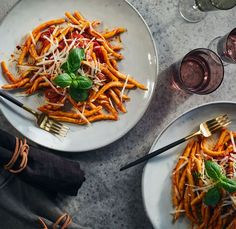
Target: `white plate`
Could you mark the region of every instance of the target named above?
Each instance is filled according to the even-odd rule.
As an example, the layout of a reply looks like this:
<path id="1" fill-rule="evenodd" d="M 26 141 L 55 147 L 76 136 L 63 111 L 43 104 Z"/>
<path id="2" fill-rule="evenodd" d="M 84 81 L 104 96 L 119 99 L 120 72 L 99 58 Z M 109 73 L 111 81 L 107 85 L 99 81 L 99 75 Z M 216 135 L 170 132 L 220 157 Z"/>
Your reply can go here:
<path id="1" fill-rule="evenodd" d="M 172 217 L 169 212 L 173 211 L 171 200 L 171 173 L 177 161 L 177 157 L 183 150 L 187 143 L 184 143 L 170 150 L 165 153 L 150 160 L 146 165 L 143 172 L 142 183 L 142 192 L 144 204 L 147 214 L 155 229 L 183 229 L 191 228 L 187 220 L 182 219 L 173 224 L 172 223 Z M 183 137 L 196 130 L 201 122 L 208 120 L 222 114 L 227 113 L 232 121 L 233 121 L 231 126 L 228 127 L 236 131 L 236 103 L 226 102 L 218 102 L 203 105 L 186 112 L 175 120 L 165 128 L 155 141 L 150 151 L 151 152 L 170 143 Z"/>
<path id="2" fill-rule="evenodd" d="M 75 152 L 91 150 L 104 146 L 118 139 L 128 132 L 141 118 L 149 105 L 157 78 L 158 70 L 158 64 L 155 45 L 149 29 L 140 14 L 127 2 L 123 0 L 98 0 L 39 0 L 22 0 L 14 7 L 1 23 L 0 30 L 1 37 L 0 48 L 0 59 L 8 60 L 15 47 L 24 36 L 36 26 L 41 23 L 51 19 L 63 17 L 66 11 L 74 12 L 76 10 L 80 11 L 87 19 L 92 20 L 97 19 L 102 21 L 105 27 L 111 28 L 119 26 L 126 27 L 129 31 L 122 36 L 124 47 L 122 53 L 125 57 L 120 66 L 121 72 L 132 75 L 139 81 L 148 87 L 148 91 L 135 90 L 130 93 L 131 101 L 127 103 L 127 107 L 128 113 L 121 115 L 119 121 L 103 121 L 95 123 L 90 127 L 86 127 L 71 125 L 71 129 L 68 135 L 65 139 L 61 140 L 42 130 L 36 127 L 31 116 L 7 102 L 1 102 L 0 108 L 10 123 L 19 131 L 28 138 L 37 143 L 46 147 L 58 150 Z M 26 98 L 17 98 L 34 109 L 39 105 L 37 96 Z M 0 77 L 0 85 L 5 83 L 4 77 Z"/>

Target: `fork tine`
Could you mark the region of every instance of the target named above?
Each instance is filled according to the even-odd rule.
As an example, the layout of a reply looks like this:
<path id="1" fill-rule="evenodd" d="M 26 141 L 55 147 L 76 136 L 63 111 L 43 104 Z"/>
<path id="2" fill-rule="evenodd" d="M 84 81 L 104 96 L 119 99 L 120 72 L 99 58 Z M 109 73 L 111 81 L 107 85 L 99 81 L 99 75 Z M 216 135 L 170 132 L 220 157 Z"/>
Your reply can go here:
<path id="1" fill-rule="evenodd" d="M 223 127 L 229 126 L 228 125 L 232 122 L 230 121 L 226 122 L 224 125 L 223 123 Z"/>
<path id="2" fill-rule="evenodd" d="M 61 130 L 68 131 L 69 129 L 70 128 L 60 123 L 55 121 L 56 120 L 48 119 L 48 122 L 50 122 L 50 124 L 55 126 L 56 127 L 60 128 Z"/>
<path id="3" fill-rule="evenodd" d="M 53 120 L 54 123 L 59 126 L 68 130 L 69 130 L 69 127 L 55 120 Z"/>
<path id="4" fill-rule="evenodd" d="M 211 132 L 213 132 L 223 127 L 225 127 L 231 123 L 231 122 L 228 118 L 227 120 L 223 120 L 219 123 L 215 125 L 211 126 L 208 127 Z"/>
<path id="5" fill-rule="evenodd" d="M 226 122 L 230 121 L 228 117 L 224 117 L 226 118 L 221 119 L 218 121 L 219 123 Z"/>
<path id="6" fill-rule="evenodd" d="M 206 121 L 207 124 L 213 124 L 211 123 L 216 122 L 219 120 L 217 119 L 221 119 L 228 116 L 225 114 L 223 115 L 221 115 L 213 119 Z"/>
<path id="7" fill-rule="evenodd" d="M 209 125 L 208 128 L 210 131 L 213 129 L 220 127 L 221 127 L 223 126 L 219 123 L 215 123 L 214 125 Z"/>
<path id="8" fill-rule="evenodd" d="M 218 130 L 224 127 L 225 127 L 231 123 L 231 122 L 232 121 L 228 122 L 221 126 L 221 125 L 218 126 L 210 130 L 212 133 L 213 133 Z"/>
<path id="9" fill-rule="evenodd" d="M 53 124 L 52 123 L 51 128 L 52 128 L 62 133 L 62 134 L 66 135 L 68 131 L 64 129 L 59 128 L 61 127 L 56 126 Z"/>
<path id="10" fill-rule="evenodd" d="M 67 133 L 63 131 L 59 128 L 57 128 L 51 125 L 50 123 L 46 123 L 45 127 L 49 130 L 50 133 L 50 131 L 53 132 L 57 134 L 65 137 Z"/>
<path id="11" fill-rule="evenodd" d="M 60 133 L 61 132 L 55 131 L 45 126 L 43 129 L 46 131 L 51 133 L 54 134 L 64 137 L 65 136 Z"/>
<path id="12" fill-rule="evenodd" d="M 208 128 L 213 128 L 217 125 L 223 125 L 224 123 L 229 121 L 229 119 L 227 115 L 221 115 L 223 116 L 219 116 L 213 120 L 209 121 L 211 122 L 206 122 L 206 123 L 208 126 Z"/>

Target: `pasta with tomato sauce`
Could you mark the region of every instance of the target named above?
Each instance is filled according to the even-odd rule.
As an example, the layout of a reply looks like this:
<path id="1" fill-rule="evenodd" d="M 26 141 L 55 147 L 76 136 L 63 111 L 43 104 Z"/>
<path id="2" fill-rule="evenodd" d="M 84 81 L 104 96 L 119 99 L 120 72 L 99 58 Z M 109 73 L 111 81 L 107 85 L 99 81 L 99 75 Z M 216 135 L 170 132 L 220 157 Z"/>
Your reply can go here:
<path id="1" fill-rule="evenodd" d="M 44 23 L 32 30 L 26 38 L 23 44 L 17 46 L 17 54 L 12 55 L 14 64 L 16 62 L 17 75 L 13 75 L 9 70 L 5 61 L 1 62 L 2 72 L 9 83 L 1 87 L 5 90 L 14 90 L 18 89 L 23 90 L 24 94 L 29 95 L 44 91 L 45 103 L 37 109 L 46 113 L 51 117 L 59 121 L 80 124 L 87 124 L 91 122 L 102 120 L 118 120 L 118 114 L 127 112 L 125 102 L 131 99 L 126 93 L 126 89 L 136 89 L 147 90 L 146 86 L 140 83 L 130 76 L 119 72 L 118 63 L 124 58 L 120 51 L 122 47 L 120 35 L 127 30 L 121 27 L 100 32 L 98 31 L 99 21 L 87 21 L 80 13 L 76 11 L 72 14 L 68 12 L 65 13 L 66 18 L 51 20 Z"/>
<path id="2" fill-rule="evenodd" d="M 172 174 L 172 202 L 175 209 L 173 213 L 173 222 L 179 220 L 181 216 L 187 217 L 191 223 L 193 228 L 204 229 L 236 229 L 236 144 L 235 146 L 236 133 L 224 128 L 216 140 L 205 138 L 199 138 L 189 142 L 181 156 L 180 156 Z"/>

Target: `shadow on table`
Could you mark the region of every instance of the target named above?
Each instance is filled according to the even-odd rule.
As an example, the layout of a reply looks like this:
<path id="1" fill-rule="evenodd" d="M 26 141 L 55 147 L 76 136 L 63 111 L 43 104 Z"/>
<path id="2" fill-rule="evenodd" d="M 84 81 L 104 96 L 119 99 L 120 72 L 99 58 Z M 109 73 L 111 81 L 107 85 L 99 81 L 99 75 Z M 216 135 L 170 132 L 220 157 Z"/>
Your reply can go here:
<path id="1" fill-rule="evenodd" d="M 153 98 L 147 111 L 141 120 L 131 132 L 134 133 L 143 130 L 143 134 L 139 138 L 145 146 L 140 145 L 135 148 L 131 153 L 137 153 L 127 157 L 126 163 L 130 162 L 140 157 L 145 155 L 149 150 L 151 146 L 152 142 L 156 136 L 152 136 L 153 134 L 161 131 L 160 127 L 161 125 L 163 129 L 163 123 L 165 119 L 169 113 L 175 113 L 178 106 L 186 101 L 191 95 L 184 92 L 173 87 L 172 82 L 174 71 L 174 66 L 172 65 L 158 75 L 158 79 Z M 136 228 L 152 228 L 151 224 L 148 221 L 147 217 L 144 212 L 142 203 L 141 182 L 142 173 L 144 164 L 142 164 L 124 171 L 122 175 L 129 187 L 126 191 L 126 195 L 133 196 L 131 200 L 126 203 L 126 210 L 129 209 L 129 221 L 133 222 L 129 225 L 133 225 L 135 229 Z M 150 143 L 145 142 L 146 139 L 149 139 Z M 131 139 L 135 137 L 130 136 Z M 121 140 L 120 139 L 122 145 L 122 138 Z"/>
<path id="2" fill-rule="evenodd" d="M 172 113 L 176 113 L 177 107 L 181 104 L 185 102 L 191 95 L 181 90 L 176 88 L 173 83 L 173 77 L 175 73 L 176 75 L 175 69 L 173 64 L 165 70 L 158 75 L 158 79 L 157 84 L 153 98 L 149 107 L 148 110 L 143 118 L 145 121 L 149 121 L 144 119 L 148 119 L 151 114 L 155 119 L 155 124 L 150 127 L 156 128 L 160 122 L 162 122 L 165 118 L 167 114 Z"/>

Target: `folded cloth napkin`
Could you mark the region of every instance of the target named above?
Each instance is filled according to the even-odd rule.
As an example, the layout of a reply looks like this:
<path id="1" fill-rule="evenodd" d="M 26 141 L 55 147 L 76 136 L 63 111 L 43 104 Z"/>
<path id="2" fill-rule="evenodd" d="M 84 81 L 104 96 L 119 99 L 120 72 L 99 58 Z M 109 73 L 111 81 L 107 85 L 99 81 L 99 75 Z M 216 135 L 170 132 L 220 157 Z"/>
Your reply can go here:
<path id="1" fill-rule="evenodd" d="M 63 206 L 63 210 L 59 206 L 63 205 L 59 203 L 64 200 L 56 197 L 51 193 L 46 192 L 26 183 L 20 179 L 15 176 L 8 173 L 7 171 L 3 170 L 0 174 L 0 229 L 58 229 L 62 228 L 66 229 L 90 229 L 92 228 L 81 226 L 80 223 L 78 208 L 74 206 L 74 202 L 67 204 L 67 206 Z M 66 212 L 72 217 L 72 221 L 66 225 L 62 222 L 57 226 L 55 225 L 59 218 L 65 214 Z"/>
<path id="2" fill-rule="evenodd" d="M 60 193 L 73 196 L 77 195 L 78 190 L 82 184 L 85 180 L 84 173 L 80 168 L 79 162 L 66 159 L 32 146 L 29 146 L 27 166 L 20 172 L 15 174 L 18 177 L 24 181 L 38 188 L 53 192 Z M 0 168 L 4 167 L 11 159 L 14 153 L 16 145 L 16 138 L 8 133 L 0 129 Z M 15 164 L 15 167 L 18 167 L 21 161 L 19 157 Z"/>

